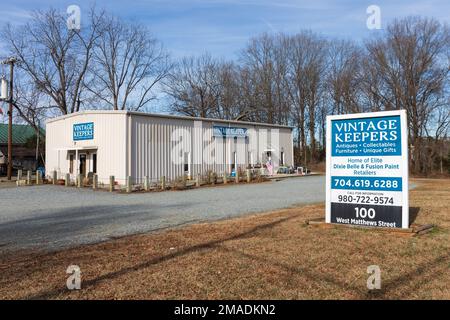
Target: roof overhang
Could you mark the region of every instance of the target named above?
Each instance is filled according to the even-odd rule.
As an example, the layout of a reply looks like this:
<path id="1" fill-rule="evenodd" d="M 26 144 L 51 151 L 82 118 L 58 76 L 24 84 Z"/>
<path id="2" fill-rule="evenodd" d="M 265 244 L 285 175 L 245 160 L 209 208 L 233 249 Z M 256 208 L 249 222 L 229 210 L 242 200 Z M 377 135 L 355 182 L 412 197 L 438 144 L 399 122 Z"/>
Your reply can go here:
<path id="1" fill-rule="evenodd" d="M 85 150 L 96 150 L 99 148 L 96 146 L 68 146 L 70 147 L 55 148 L 55 150 L 62 151 L 68 151 Z"/>

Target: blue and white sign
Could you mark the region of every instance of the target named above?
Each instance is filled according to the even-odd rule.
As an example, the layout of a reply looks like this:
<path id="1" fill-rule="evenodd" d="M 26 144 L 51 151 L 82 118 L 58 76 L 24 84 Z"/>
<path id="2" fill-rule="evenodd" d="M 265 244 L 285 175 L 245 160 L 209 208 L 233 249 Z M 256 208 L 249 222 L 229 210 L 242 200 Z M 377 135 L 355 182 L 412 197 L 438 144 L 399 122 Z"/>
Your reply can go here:
<path id="1" fill-rule="evenodd" d="M 408 177 L 407 135 L 406 110 L 359 114 L 327 116 L 327 156 L 326 179 L 326 222 L 333 223 L 380 227 L 409 228 Z"/>
<path id="2" fill-rule="evenodd" d="M 216 137 L 246 137 L 247 135 L 247 128 L 230 127 L 220 126 L 213 126 L 213 135 Z"/>
<path id="3" fill-rule="evenodd" d="M 74 124 L 73 127 L 73 140 L 75 141 L 86 140 L 90 140 L 94 139 L 94 125 L 93 121 L 88 123 L 84 123 Z"/>

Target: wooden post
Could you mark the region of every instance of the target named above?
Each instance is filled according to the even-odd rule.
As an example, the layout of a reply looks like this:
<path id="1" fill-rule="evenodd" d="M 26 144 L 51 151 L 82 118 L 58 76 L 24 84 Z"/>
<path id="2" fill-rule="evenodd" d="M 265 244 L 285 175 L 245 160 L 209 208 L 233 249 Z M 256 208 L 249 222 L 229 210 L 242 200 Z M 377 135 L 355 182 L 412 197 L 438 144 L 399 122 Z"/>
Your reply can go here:
<path id="1" fill-rule="evenodd" d="M 164 190 L 166 189 L 166 177 L 164 176 L 162 176 L 161 181 L 161 189 Z"/>
<path id="2" fill-rule="evenodd" d="M 68 172 L 65 177 L 65 185 L 66 187 L 70 186 L 70 175 Z"/>
<path id="3" fill-rule="evenodd" d="M 210 171 L 208 171 L 208 184 L 212 184 L 213 183 L 212 178 L 212 172 Z"/>
<path id="4" fill-rule="evenodd" d="M 251 181 L 251 173 L 250 169 L 247 169 L 246 174 L 247 172 L 247 183 L 250 183 Z"/>
<path id="5" fill-rule="evenodd" d="M 82 186 L 83 175 L 82 174 L 78 174 L 77 179 L 77 188 L 81 188 Z"/>
<path id="6" fill-rule="evenodd" d="M 196 178 L 196 187 L 200 187 L 201 186 L 200 175 L 201 174 L 197 173 Z"/>
<path id="7" fill-rule="evenodd" d="M 131 176 L 128 176 L 126 182 L 126 191 L 127 193 L 131 193 L 132 189 L 131 178 Z"/>
<path id="8" fill-rule="evenodd" d="M 182 178 L 183 188 L 186 188 L 187 181 L 186 180 L 186 174 L 183 174 Z"/>
<path id="9" fill-rule="evenodd" d="M 41 171 L 36 171 L 36 185 L 38 185 L 42 184 L 42 175 Z"/>
<path id="10" fill-rule="evenodd" d="M 52 173 L 52 184 L 55 185 L 56 185 L 57 177 L 57 172 L 55 169 Z"/>
<path id="11" fill-rule="evenodd" d="M 223 183 L 226 184 L 228 183 L 227 178 L 227 173 L 228 172 L 224 171 L 223 176 Z"/>
<path id="12" fill-rule="evenodd" d="M 115 189 L 115 178 L 114 176 L 110 176 L 109 183 L 109 192 L 113 192 Z"/>
<path id="13" fill-rule="evenodd" d="M 31 183 L 31 172 L 29 169 L 27 172 L 27 180 L 26 184 L 29 185 L 31 185 L 32 181 Z"/>
<path id="14" fill-rule="evenodd" d="M 93 188 L 94 190 L 98 189 L 98 176 L 99 175 L 95 174 L 93 176 Z"/>
<path id="15" fill-rule="evenodd" d="M 237 168 L 235 168 L 235 183 L 239 183 L 239 172 Z"/>
<path id="16" fill-rule="evenodd" d="M 145 191 L 149 191 L 150 189 L 150 185 L 149 176 L 145 176 L 144 181 L 144 189 Z"/>

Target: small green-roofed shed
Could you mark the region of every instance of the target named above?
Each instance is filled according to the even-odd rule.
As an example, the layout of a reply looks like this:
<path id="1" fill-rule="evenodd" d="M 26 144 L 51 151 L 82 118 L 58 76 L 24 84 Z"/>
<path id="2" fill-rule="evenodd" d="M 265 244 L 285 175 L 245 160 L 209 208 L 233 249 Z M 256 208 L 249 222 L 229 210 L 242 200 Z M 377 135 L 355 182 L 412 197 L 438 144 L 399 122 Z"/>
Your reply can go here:
<path id="1" fill-rule="evenodd" d="M 13 139 L 12 143 L 16 145 L 21 144 L 25 144 L 29 138 L 35 136 L 35 130 L 32 126 L 28 125 L 17 124 L 13 124 L 12 129 L 12 135 Z M 0 144 L 8 144 L 8 124 L 0 124 Z M 45 130 L 41 129 L 42 134 L 45 134 Z"/>

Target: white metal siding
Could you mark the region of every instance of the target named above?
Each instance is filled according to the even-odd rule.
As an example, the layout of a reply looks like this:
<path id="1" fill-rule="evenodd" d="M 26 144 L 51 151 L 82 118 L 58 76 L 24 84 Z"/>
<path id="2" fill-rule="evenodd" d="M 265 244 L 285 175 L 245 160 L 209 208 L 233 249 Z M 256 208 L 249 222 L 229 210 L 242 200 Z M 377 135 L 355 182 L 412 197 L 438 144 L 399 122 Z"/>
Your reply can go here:
<path id="1" fill-rule="evenodd" d="M 237 164 L 241 167 L 247 167 L 249 160 L 249 150 L 253 155 L 254 164 L 261 163 L 264 150 L 273 148 L 272 158 L 277 168 L 282 147 L 285 153 L 285 165 L 291 165 L 292 144 L 291 137 L 291 128 L 271 128 L 272 142 L 268 137 L 267 128 L 243 124 L 229 124 L 234 127 L 248 128 L 248 138 L 226 138 L 223 144 L 223 138 L 213 136 L 213 127 L 215 123 L 211 121 L 175 119 L 147 116 L 141 116 L 133 114 L 131 129 L 132 140 L 131 145 L 132 164 L 131 175 L 136 182 L 142 182 L 145 176 L 149 176 L 152 181 L 160 180 L 163 175 L 170 180 L 184 175 L 184 165 L 185 153 L 189 153 L 189 163 L 190 173 L 193 178 L 197 174 L 205 174 L 209 169 L 220 174 L 224 172 L 230 172 L 234 152 L 237 152 Z M 216 124 L 222 126 L 227 125 L 222 123 Z"/>
<path id="2" fill-rule="evenodd" d="M 57 170 L 59 178 L 64 178 L 65 174 L 69 172 L 69 158 L 67 149 L 81 147 L 98 147 L 97 154 L 97 171 L 100 182 L 108 183 L 110 175 L 115 175 L 116 180 L 120 183 L 124 183 L 126 178 L 126 114 L 121 113 L 115 114 L 93 114 L 79 114 L 59 120 L 51 121 L 46 124 L 46 174 L 50 177 L 52 171 Z M 84 123 L 87 122 L 94 122 L 94 140 L 73 141 L 73 125 L 79 123 Z M 77 168 L 75 158 L 74 160 L 74 172 L 71 178 L 75 177 Z M 87 164 L 92 169 L 91 162 Z"/>

